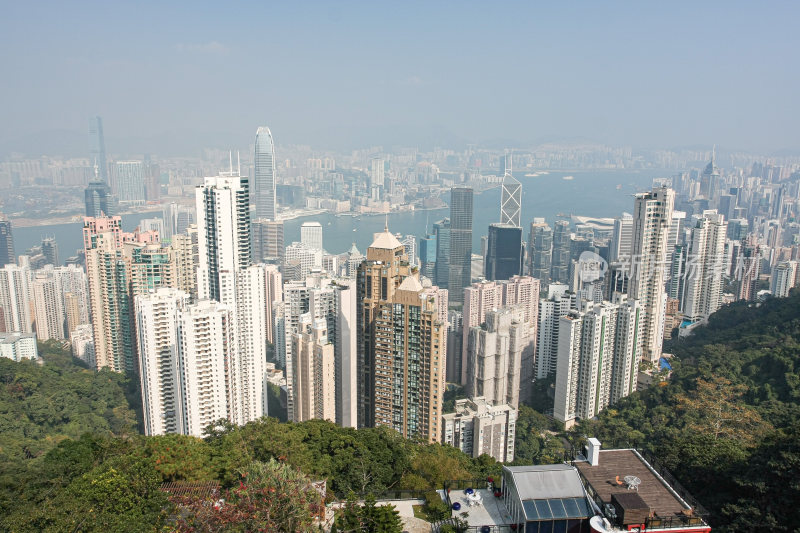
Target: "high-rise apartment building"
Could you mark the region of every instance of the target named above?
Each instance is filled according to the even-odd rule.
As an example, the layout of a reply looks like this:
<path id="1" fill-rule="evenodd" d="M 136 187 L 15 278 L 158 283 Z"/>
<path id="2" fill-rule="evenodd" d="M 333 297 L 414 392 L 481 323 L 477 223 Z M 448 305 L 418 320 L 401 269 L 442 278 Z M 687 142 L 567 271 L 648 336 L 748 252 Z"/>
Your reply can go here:
<path id="1" fill-rule="evenodd" d="M 651 192 L 636 194 L 635 201 L 631 256 L 631 277 L 629 287 L 629 297 L 639 301 L 642 316 L 641 341 L 641 355 L 645 359 L 656 364 L 660 356 L 663 337 L 664 310 L 666 304 L 665 277 L 668 236 L 671 223 L 675 194 L 673 190 L 667 187 L 656 187 Z"/>
<path id="2" fill-rule="evenodd" d="M 300 230 L 301 234 L 301 243 L 311 249 L 323 251 L 323 232 L 322 225 L 318 222 L 310 222 L 304 222 L 301 226 Z"/>
<path id="3" fill-rule="evenodd" d="M 520 385 L 520 397 L 527 400 L 531 397 L 535 371 L 535 356 L 538 327 L 538 303 L 540 295 L 540 281 L 529 276 L 514 276 L 508 280 L 500 282 L 502 290 L 503 304 L 507 306 L 520 306 L 523 310 L 523 317 L 527 326 L 528 336 L 523 347 L 521 364 Z"/>
<path id="4" fill-rule="evenodd" d="M 172 234 L 170 249 L 170 261 L 172 286 L 189 294 L 193 302 L 198 301 L 197 274 L 199 262 L 199 247 L 197 227 L 192 225 L 187 228 L 185 233 Z"/>
<path id="5" fill-rule="evenodd" d="M 132 303 L 129 288 L 131 277 L 130 260 L 124 256 L 122 244 L 123 238 L 120 216 L 112 217 L 85 217 L 83 231 L 91 314 L 93 329 L 96 369 L 107 368 L 117 372 L 135 372 L 136 352 L 132 323 Z"/>
<path id="6" fill-rule="evenodd" d="M 370 162 L 370 184 L 371 188 L 385 188 L 385 161 L 381 158 L 373 158 Z"/>
<path id="7" fill-rule="evenodd" d="M 358 312 L 356 279 L 339 279 L 334 286 L 334 301 L 336 310 L 334 344 L 335 372 L 335 387 L 336 423 L 343 427 L 357 427 L 358 423 L 358 347 L 357 320 Z"/>
<path id="8" fill-rule="evenodd" d="M 440 423 L 445 382 L 446 323 L 439 318 L 441 313 L 435 292 L 426 291 L 409 265 L 403 246 L 387 229 L 376 235 L 359 270 L 357 278 L 358 295 L 358 341 L 359 377 L 358 390 L 360 427 L 389 426 L 408 438 L 418 437 L 430 442 L 438 442 L 442 435 Z"/>
<path id="9" fill-rule="evenodd" d="M 115 165 L 115 177 L 116 189 L 120 204 L 133 205 L 141 205 L 145 203 L 145 189 L 143 165 L 141 161 L 117 161 Z"/>
<path id="10" fill-rule="evenodd" d="M 64 303 L 64 309 L 67 326 L 67 335 L 78 325 L 90 323 L 90 310 L 88 290 L 88 285 L 86 273 L 82 267 L 75 265 L 57 267 L 52 270 L 53 274 L 57 279 L 62 291 Z"/>
<path id="11" fill-rule="evenodd" d="M 522 228 L 511 224 L 493 223 L 488 227 L 488 248 L 485 263 L 485 277 L 489 280 L 505 280 L 522 274 L 523 260 Z"/>
<path id="12" fill-rule="evenodd" d="M 190 295 L 178 289 L 164 287 L 152 292 L 139 295 L 135 299 L 135 320 L 137 333 L 139 369 L 145 435 L 160 435 L 170 433 L 184 433 L 183 421 L 184 421 L 180 354 L 178 348 L 178 312 L 189 305 Z"/>
<path id="13" fill-rule="evenodd" d="M 520 377 L 523 397 L 527 398 L 533 378 L 536 333 L 538 329 L 538 304 L 540 288 L 538 279 L 527 276 L 513 276 L 508 280 L 496 282 L 486 281 L 475 282 L 464 290 L 462 351 L 460 353 L 460 383 L 467 385 L 467 373 L 471 371 L 469 367 L 469 336 L 472 329 L 484 324 L 488 311 L 504 307 L 519 306 L 523 311 L 523 319 L 526 325 L 526 336 L 521 347 L 521 373 Z M 449 358 L 459 357 L 459 353 L 450 353 Z"/>
<path id="14" fill-rule="evenodd" d="M 307 314 L 313 322 L 319 319 L 326 321 L 326 339 L 333 345 L 335 366 L 335 389 L 336 421 L 344 426 L 355 427 L 356 377 L 357 370 L 356 331 L 356 310 L 355 281 L 347 279 L 337 279 L 318 271 L 301 281 L 289 281 L 283 285 L 283 303 L 275 305 L 275 319 L 274 330 L 276 358 L 285 368 L 287 383 L 287 407 L 289 419 L 294 419 L 299 398 L 295 392 L 297 355 L 292 340 L 294 334 L 302 333 L 300 326 L 300 317 Z"/>
<path id="15" fill-rule="evenodd" d="M 221 175 L 217 177 L 206 177 L 203 185 L 196 187 L 196 204 L 198 216 L 198 233 L 199 253 L 198 276 L 198 295 L 200 299 L 209 299 L 230 304 L 234 295 L 234 274 L 250 265 L 250 243 L 249 186 L 247 177 L 228 175 Z"/>
<path id="16" fill-rule="evenodd" d="M 684 320 L 694 323 L 705 320 L 722 306 L 723 276 L 725 269 L 725 244 L 727 232 L 727 224 L 723 216 L 714 211 L 703 211 L 702 216 L 696 218 L 690 231 L 685 270 L 684 294 L 681 300 Z"/>
<path id="17" fill-rule="evenodd" d="M 34 276 L 32 282 L 32 287 L 37 338 L 41 340 L 58 339 L 66 339 L 65 328 L 65 313 L 63 292 L 59 280 L 54 274 L 52 269 L 48 268 L 37 272 Z"/>
<path id="18" fill-rule="evenodd" d="M 474 458 L 486 454 L 501 462 L 510 462 L 514 460 L 514 442 L 517 414 L 517 410 L 508 405 L 496 405 L 482 397 L 456 400 L 455 412 L 443 415 L 443 442 L 459 449 L 466 454 Z"/>
<path id="19" fill-rule="evenodd" d="M 524 309 L 519 306 L 488 310 L 483 326 L 472 327 L 469 332 L 466 368 L 467 372 L 466 389 L 467 394 L 472 397 L 481 396 L 494 405 L 508 404 L 515 408 L 519 406 L 520 382 L 523 350 L 529 342 L 530 336 L 527 323 L 524 319 Z"/>
<path id="20" fill-rule="evenodd" d="M 131 292 L 133 296 L 150 293 L 160 287 L 175 287 L 176 285 L 173 275 L 175 271 L 173 264 L 173 255 L 170 247 L 165 247 L 158 243 L 147 243 L 125 242 L 123 246 L 126 255 L 131 261 Z"/>
<path id="21" fill-rule="evenodd" d="M 274 321 L 273 317 L 275 304 L 283 302 L 283 279 L 280 271 L 278 265 L 258 265 L 264 270 L 265 288 L 265 301 L 266 337 L 267 343 L 274 343 Z"/>
<path id="22" fill-rule="evenodd" d="M 239 420 L 235 372 L 236 350 L 233 313 L 229 307 L 216 301 L 204 300 L 178 311 L 177 317 L 178 331 L 179 372 L 181 381 L 182 425 L 185 434 L 202 437 L 205 428 L 221 419 L 226 419 L 233 422 Z"/>
<path id="23" fill-rule="evenodd" d="M 93 329 L 91 324 L 82 324 L 70 331 L 70 340 L 72 348 L 72 355 L 77 358 L 83 361 L 91 368 L 96 368 L 96 364 L 94 352 Z"/>
<path id="24" fill-rule="evenodd" d="M 18 362 L 24 359 L 37 360 L 38 356 L 37 342 L 36 335 L 32 333 L 25 333 L 13 332 L 15 333 L 0 332 L 0 357 L 7 358 L 12 360 Z"/>
<path id="25" fill-rule="evenodd" d="M 286 249 L 284 257 L 284 275 L 287 280 L 303 281 L 314 269 L 322 269 L 323 252 L 319 249 L 312 248 L 302 243 L 296 242 L 292 242 Z"/>
<path id="26" fill-rule="evenodd" d="M 462 340 L 461 344 L 462 350 L 459 354 L 449 353 L 450 358 L 460 357 L 460 363 L 456 366 L 460 369 L 459 376 L 459 382 L 463 385 L 467 384 L 469 361 L 469 337 L 471 329 L 479 326 L 485 322 L 487 313 L 493 309 L 502 308 L 502 288 L 495 282 L 485 280 L 476 282 L 464 290 Z"/>
<path id="27" fill-rule="evenodd" d="M 453 187 L 451 191 L 450 220 L 450 255 L 448 284 L 447 288 L 450 293 L 450 301 L 455 302 L 463 302 L 463 289 L 471 283 L 472 239 L 473 205 L 473 189 L 465 187 Z"/>
<path id="28" fill-rule="evenodd" d="M 536 379 L 545 379 L 555 373 L 557 359 L 560 318 L 568 314 L 573 304 L 573 298 L 567 291 L 567 285 L 561 284 L 550 284 L 548 298 L 542 298 L 539 303 L 538 325 L 535 364 L 535 373 Z"/>
<path id="29" fill-rule="evenodd" d="M 16 260 L 11 221 L 4 215 L 0 214 L 0 267 L 10 264 L 15 264 Z"/>
<path id="30" fill-rule="evenodd" d="M 276 182 L 276 173 L 275 154 L 273 138 L 270 129 L 266 127 L 259 127 L 256 134 L 255 143 L 255 165 L 253 187 L 253 202 L 255 206 L 255 218 L 260 219 L 265 218 L 272 221 L 277 221 Z"/>
<path id="31" fill-rule="evenodd" d="M 627 300 L 621 294 L 617 301 L 598 304 L 586 303 L 582 311 L 573 311 L 559 318 L 558 345 L 554 409 L 554 418 L 570 426 L 578 419 L 591 419 L 602 410 L 635 390 L 639 360 L 639 341 L 641 309 L 636 301 Z"/>
<path id="32" fill-rule="evenodd" d="M 791 289 L 800 286 L 800 275 L 798 275 L 798 261 L 793 261 L 783 261 L 779 263 L 773 268 L 771 278 L 771 292 L 774 297 L 788 297 Z"/>
<path id="33" fill-rule="evenodd" d="M 295 357 L 294 372 L 294 421 L 299 422 L 312 419 L 336 420 L 336 401 L 334 347 L 327 337 L 327 321 L 321 318 L 312 319 L 310 314 L 302 314 L 299 319 L 297 330 L 292 336 L 292 351 Z"/>
<path id="34" fill-rule="evenodd" d="M 553 241 L 553 229 L 542 219 L 537 218 L 530 224 L 529 249 L 529 274 L 533 277 L 540 280 L 543 290 L 549 285 L 551 269 L 551 264 Z"/>
<path id="35" fill-rule="evenodd" d="M 755 301 L 757 297 L 757 285 L 761 272 L 761 248 L 754 238 L 748 238 L 746 242 L 739 247 L 737 254 L 734 259 L 733 271 L 736 284 L 736 300 L 740 300 Z"/>
<path id="36" fill-rule="evenodd" d="M 32 306 L 31 276 L 29 268 L 11 264 L 7 264 L 0 269 L 0 311 L 2 315 L 2 332 L 33 333 Z"/>

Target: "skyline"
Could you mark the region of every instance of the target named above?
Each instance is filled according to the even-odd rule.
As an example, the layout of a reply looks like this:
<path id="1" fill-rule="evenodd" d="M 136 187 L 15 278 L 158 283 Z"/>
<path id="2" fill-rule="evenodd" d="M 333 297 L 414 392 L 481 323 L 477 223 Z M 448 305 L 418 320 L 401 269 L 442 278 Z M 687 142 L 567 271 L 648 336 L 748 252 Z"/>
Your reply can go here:
<path id="1" fill-rule="evenodd" d="M 800 151 L 792 96 L 800 90 L 800 77 L 790 69 L 800 39 L 790 27 L 800 8 L 792 4 L 757 5 L 720 3 L 628 7 L 623 5 L 531 6 L 509 3 L 488 12 L 481 4 L 425 6 L 424 10 L 389 5 L 343 4 L 197 6 L 182 4 L 127 6 L 92 5 L 90 10 L 53 4 L 35 13 L 25 5 L 7 5 L 0 40 L 8 53 L 0 61 L 6 71 L 15 73 L 0 89 L 0 98 L 7 104 L 0 113 L 0 156 L 23 146 L 68 145 L 77 141 L 85 154 L 87 119 L 98 114 L 104 118 L 108 152 L 184 153 L 212 146 L 249 146 L 256 125 L 267 125 L 276 135 L 276 145 L 305 144 L 336 150 L 378 145 L 460 146 L 469 143 L 515 147 L 550 140 L 585 140 L 644 148 L 716 143 L 731 150 Z"/>

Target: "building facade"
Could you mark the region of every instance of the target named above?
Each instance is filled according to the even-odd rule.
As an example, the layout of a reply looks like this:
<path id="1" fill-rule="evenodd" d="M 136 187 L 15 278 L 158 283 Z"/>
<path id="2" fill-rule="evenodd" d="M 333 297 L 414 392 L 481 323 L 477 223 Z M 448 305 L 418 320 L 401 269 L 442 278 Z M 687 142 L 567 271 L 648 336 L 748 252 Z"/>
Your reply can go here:
<path id="1" fill-rule="evenodd" d="M 368 250 L 366 259 L 359 268 L 357 283 L 359 304 L 357 317 L 359 378 L 358 388 L 359 408 L 359 427 L 389 426 L 408 438 L 418 437 L 430 442 L 438 442 L 441 438 L 441 415 L 445 381 L 446 322 L 442 322 L 436 294 L 426 291 L 411 268 L 403 246 L 387 229 L 382 233 L 378 233 Z"/>
<path id="2" fill-rule="evenodd" d="M 471 457 L 476 458 L 483 454 L 489 455 L 499 462 L 510 462 L 514 460 L 514 442 L 516 426 L 517 410 L 508 405 L 495 405 L 480 396 L 476 398 L 456 400 L 455 412 L 443 415 L 443 433 L 442 442 L 459 449 Z"/>

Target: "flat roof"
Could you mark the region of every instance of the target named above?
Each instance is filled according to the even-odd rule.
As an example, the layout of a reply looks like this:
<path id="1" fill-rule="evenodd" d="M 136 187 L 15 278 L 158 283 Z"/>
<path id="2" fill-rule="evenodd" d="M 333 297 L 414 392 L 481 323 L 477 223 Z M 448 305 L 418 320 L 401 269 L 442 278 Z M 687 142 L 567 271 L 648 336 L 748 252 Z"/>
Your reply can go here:
<path id="1" fill-rule="evenodd" d="M 574 466 L 563 464 L 557 465 L 545 465 L 504 467 L 511 475 L 520 500 L 529 500 L 571 498 L 581 498 L 585 497 L 584 489 L 577 471 Z"/>
<path id="2" fill-rule="evenodd" d="M 612 494 L 625 493 L 629 492 L 625 485 L 616 484 L 617 476 L 621 481 L 627 476 L 636 476 L 642 481 L 638 486 L 638 494 L 650 508 L 661 518 L 680 516 L 684 510 L 691 508 L 671 491 L 663 480 L 651 470 L 648 464 L 635 450 L 629 449 L 621 450 L 600 450 L 598 466 L 594 466 L 584 461 L 576 462 L 575 465 L 591 487 L 604 503 L 610 503 Z"/>

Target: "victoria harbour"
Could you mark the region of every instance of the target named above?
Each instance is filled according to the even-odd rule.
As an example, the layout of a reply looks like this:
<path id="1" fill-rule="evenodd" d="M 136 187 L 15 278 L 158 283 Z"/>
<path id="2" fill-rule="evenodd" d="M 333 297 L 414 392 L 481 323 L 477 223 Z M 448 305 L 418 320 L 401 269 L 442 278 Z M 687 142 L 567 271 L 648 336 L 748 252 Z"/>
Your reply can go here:
<path id="1" fill-rule="evenodd" d="M 535 218 L 544 218 L 550 223 L 560 215 L 578 215 L 590 217 L 614 217 L 631 208 L 631 195 L 652 185 L 653 179 L 670 177 L 675 171 L 649 169 L 626 171 L 571 171 L 542 173 L 534 176 L 525 171 L 513 172 L 523 187 L 522 220 L 527 225 Z M 362 254 L 371 243 L 374 233 L 382 231 L 387 220 L 391 231 L 404 235 L 422 236 L 431 229 L 433 223 L 448 216 L 448 208 L 369 215 L 347 216 L 324 213 L 285 220 L 285 244 L 300 240 L 300 226 L 306 221 L 317 221 L 322 224 L 325 236 L 324 247 L 329 253 L 338 254 L 346 252 L 354 242 Z M 18 253 L 39 244 L 45 236 L 55 237 L 64 259 L 83 247 L 81 222 L 63 224 L 27 227 L 14 227 L 14 238 Z M 500 187 L 494 187 L 474 196 L 474 228 L 484 228 L 499 219 Z M 158 217 L 161 213 L 151 211 L 143 213 L 122 215 L 122 226 L 125 231 L 133 231 L 141 219 Z M 473 235 L 473 252 L 480 249 L 481 232 L 475 231 Z"/>

